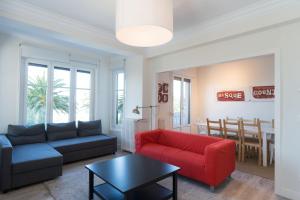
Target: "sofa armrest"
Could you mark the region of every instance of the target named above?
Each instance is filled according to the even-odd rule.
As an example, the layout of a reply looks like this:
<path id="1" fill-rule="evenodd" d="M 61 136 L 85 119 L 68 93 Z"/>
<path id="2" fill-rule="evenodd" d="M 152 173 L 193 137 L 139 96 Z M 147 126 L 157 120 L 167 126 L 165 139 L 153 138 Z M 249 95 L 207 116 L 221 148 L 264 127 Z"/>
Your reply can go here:
<path id="1" fill-rule="evenodd" d="M 7 135 L 1 134 L 0 135 L 0 189 L 1 191 L 5 191 L 11 188 L 11 168 L 12 156 L 12 152 L 13 148 L 12 145 L 6 136 Z"/>
<path id="2" fill-rule="evenodd" d="M 217 142 L 206 146 L 204 154 L 205 160 L 205 173 L 206 173 L 209 180 L 207 181 L 209 182 L 211 186 L 216 186 L 219 184 L 235 170 L 235 160 L 236 162 L 235 153 L 235 142 L 230 140 L 223 140 L 218 142 Z"/>
<path id="3" fill-rule="evenodd" d="M 158 141 L 159 135 L 160 137 L 161 130 L 157 129 L 158 130 L 153 130 L 149 131 L 141 132 L 135 134 L 135 144 L 136 152 L 139 152 L 143 145 L 147 144 L 148 143 L 157 143 Z"/>

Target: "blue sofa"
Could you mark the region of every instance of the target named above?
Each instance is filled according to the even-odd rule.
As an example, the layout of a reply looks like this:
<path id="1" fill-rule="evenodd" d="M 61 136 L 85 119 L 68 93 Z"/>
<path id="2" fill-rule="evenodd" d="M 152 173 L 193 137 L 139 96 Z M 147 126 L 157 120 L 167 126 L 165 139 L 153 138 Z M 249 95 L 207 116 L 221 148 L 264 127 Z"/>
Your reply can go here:
<path id="1" fill-rule="evenodd" d="M 88 122 L 78 122 L 77 128 L 75 122 L 54 124 L 47 124 L 46 128 L 44 124 L 39 124 L 28 127 L 23 126 L 9 125 L 7 134 L 0 134 L 0 191 L 5 192 L 12 189 L 39 182 L 55 178 L 62 175 L 62 164 L 108 154 L 114 154 L 117 150 L 117 141 L 115 137 L 102 134 L 101 120 Z"/>

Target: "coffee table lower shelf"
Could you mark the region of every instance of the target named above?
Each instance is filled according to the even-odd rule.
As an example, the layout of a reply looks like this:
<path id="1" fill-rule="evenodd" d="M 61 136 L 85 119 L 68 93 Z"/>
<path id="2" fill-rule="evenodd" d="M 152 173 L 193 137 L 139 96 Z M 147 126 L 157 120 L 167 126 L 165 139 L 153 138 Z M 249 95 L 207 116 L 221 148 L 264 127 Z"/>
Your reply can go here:
<path id="1" fill-rule="evenodd" d="M 166 200 L 172 198 L 173 192 L 170 190 L 156 183 L 146 187 L 144 187 L 132 193 L 129 198 L 131 200 L 154 200 L 152 199 L 159 200 Z M 103 183 L 94 187 L 94 193 L 102 199 L 105 200 L 124 200 L 125 198 L 124 194 L 117 190 L 113 187 L 107 183 Z"/>

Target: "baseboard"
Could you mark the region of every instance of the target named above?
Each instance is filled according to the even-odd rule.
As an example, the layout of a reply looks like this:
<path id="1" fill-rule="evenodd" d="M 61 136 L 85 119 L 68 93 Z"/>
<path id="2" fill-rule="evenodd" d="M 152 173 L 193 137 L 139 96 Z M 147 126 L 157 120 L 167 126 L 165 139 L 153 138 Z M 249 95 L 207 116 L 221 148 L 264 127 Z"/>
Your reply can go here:
<path id="1" fill-rule="evenodd" d="M 283 197 L 293 200 L 299 200 L 300 198 L 300 191 L 297 191 L 286 188 L 278 188 L 278 191 L 276 191 L 276 194 Z"/>

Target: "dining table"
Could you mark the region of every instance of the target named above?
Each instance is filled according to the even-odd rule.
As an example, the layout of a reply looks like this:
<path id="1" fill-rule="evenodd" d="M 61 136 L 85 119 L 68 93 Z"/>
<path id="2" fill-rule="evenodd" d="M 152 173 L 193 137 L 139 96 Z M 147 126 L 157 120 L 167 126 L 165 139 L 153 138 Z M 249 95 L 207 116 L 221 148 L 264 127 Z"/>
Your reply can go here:
<path id="1" fill-rule="evenodd" d="M 274 128 L 266 125 L 262 125 L 261 127 L 262 135 L 262 139 L 263 145 L 262 143 L 263 159 L 263 166 L 266 167 L 268 166 L 268 162 L 267 157 L 268 147 L 267 143 L 269 138 L 274 137 L 275 137 L 275 133 L 276 133 Z M 196 123 L 197 127 L 197 133 L 200 134 L 208 134 L 207 127 L 207 122 L 200 122 Z M 254 131 L 252 130 L 247 130 L 250 131 Z"/>

